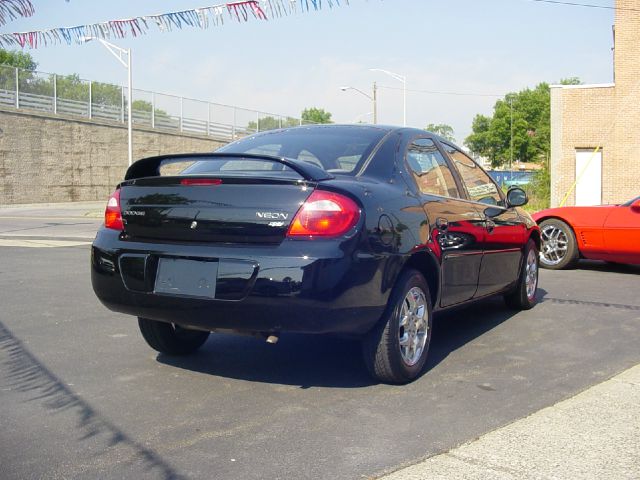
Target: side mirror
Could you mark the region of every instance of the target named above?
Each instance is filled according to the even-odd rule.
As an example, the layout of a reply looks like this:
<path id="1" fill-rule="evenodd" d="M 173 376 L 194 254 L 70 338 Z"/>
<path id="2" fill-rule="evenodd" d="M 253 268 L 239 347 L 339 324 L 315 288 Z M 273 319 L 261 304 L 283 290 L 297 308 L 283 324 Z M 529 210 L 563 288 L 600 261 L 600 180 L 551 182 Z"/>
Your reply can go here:
<path id="1" fill-rule="evenodd" d="M 506 199 L 507 207 L 515 207 L 522 206 L 528 203 L 528 197 L 525 191 L 518 187 L 511 187 L 507 192 Z"/>
<path id="2" fill-rule="evenodd" d="M 631 210 L 636 213 L 640 213 L 640 198 L 637 198 L 631 205 Z"/>

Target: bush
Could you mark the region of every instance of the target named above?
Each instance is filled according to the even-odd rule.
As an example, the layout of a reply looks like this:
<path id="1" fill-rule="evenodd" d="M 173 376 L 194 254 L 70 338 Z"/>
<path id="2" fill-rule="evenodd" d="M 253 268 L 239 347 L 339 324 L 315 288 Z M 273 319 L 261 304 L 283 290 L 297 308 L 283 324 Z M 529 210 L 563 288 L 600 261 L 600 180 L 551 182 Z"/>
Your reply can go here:
<path id="1" fill-rule="evenodd" d="M 550 205 L 550 172 L 547 160 L 542 163 L 543 168 L 537 172 L 527 191 L 529 198 L 529 202 L 525 207 L 527 211 L 534 212 L 548 208 Z"/>

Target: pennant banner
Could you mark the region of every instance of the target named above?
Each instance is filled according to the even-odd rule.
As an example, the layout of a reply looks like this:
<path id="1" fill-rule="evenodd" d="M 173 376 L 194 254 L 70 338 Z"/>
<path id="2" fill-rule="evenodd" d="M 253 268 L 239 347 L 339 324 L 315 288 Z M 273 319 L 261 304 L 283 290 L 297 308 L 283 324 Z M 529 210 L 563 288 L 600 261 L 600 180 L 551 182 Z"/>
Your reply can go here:
<path id="1" fill-rule="evenodd" d="M 307 12 L 328 7 L 341 6 L 341 2 L 348 5 L 348 0 L 248 0 L 225 3 L 212 6 L 155 15 L 151 15 L 78 26 L 55 28 L 37 31 L 0 34 L 0 47 L 28 47 L 32 49 L 61 44 L 83 43 L 88 36 L 107 40 L 113 38 L 137 37 L 147 33 L 153 25 L 162 32 L 191 27 L 204 29 L 221 26 L 227 21 L 243 23 L 252 20 L 269 20 L 301 12 Z M 0 4 L 30 5 L 27 0 L 0 0 Z"/>
<path id="2" fill-rule="evenodd" d="M 0 0 L 0 25 L 5 25 L 8 21 L 13 20 L 20 16 L 23 17 L 28 17 L 34 15 L 34 8 L 29 0 Z"/>

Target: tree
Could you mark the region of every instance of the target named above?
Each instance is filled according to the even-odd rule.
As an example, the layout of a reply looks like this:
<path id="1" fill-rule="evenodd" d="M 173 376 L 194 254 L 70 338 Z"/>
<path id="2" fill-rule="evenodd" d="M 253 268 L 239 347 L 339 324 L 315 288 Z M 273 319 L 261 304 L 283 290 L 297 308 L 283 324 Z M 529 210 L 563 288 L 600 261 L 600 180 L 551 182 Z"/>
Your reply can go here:
<path id="1" fill-rule="evenodd" d="M 425 128 L 425 130 L 436 134 L 452 142 L 456 141 L 454 134 L 454 129 L 450 125 L 444 124 L 437 124 L 429 123 Z"/>
<path id="2" fill-rule="evenodd" d="M 33 59 L 30 54 L 17 51 L 9 51 L 0 48 L 0 88 L 10 90 L 15 90 L 16 86 L 16 80 L 15 69 L 16 67 L 21 69 L 28 70 L 28 72 L 20 72 L 20 80 L 32 78 L 35 75 L 31 72 L 37 68 L 37 64 Z"/>
<path id="3" fill-rule="evenodd" d="M 0 48 L 0 65 L 6 65 L 32 71 L 37 68 L 37 64 L 29 53 L 17 51 L 11 51 L 5 50 Z"/>
<path id="4" fill-rule="evenodd" d="M 320 108 L 312 107 L 310 108 L 306 108 L 302 111 L 301 116 L 303 122 L 312 123 L 322 124 L 331 123 L 332 114 Z"/>
<path id="5" fill-rule="evenodd" d="M 512 159 L 524 162 L 540 162 L 547 159 L 550 149 L 550 97 L 549 84 L 542 82 L 532 89 L 527 88 L 518 92 L 509 93 L 495 103 L 492 117 L 477 114 L 472 123 L 472 133 L 466 138 L 464 143 L 473 153 L 490 159 L 493 167 L 504 165 Z M 581 80 L 574 78 L 561 80 L 567 84 L 579 84 Z"/>
<path id="6" fill-rule="evenodd" d="M 567 77 L 569 78 L 561 79 L 559 84 L 564 85 L 580 85 L 582 84 L 581 80 L 577 77 Z"/>

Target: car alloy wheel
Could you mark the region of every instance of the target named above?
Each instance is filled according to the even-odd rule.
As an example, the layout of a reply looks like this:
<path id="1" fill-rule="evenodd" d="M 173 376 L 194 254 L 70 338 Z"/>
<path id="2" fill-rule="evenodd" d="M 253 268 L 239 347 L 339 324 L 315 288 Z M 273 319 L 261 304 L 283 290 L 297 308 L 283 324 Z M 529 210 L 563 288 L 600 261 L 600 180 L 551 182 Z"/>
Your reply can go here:
<path id="1" fill-rule="evenodd" d="M 430 299 L 429 286 L 420 271 L 408 268 L 399 275 L 389 299 L 387 309 L 381 318 L 379 324 L 364 337 L 362 342 L 365 363 L 372 376 L 378 380 L 389 383 L 407 383 L 420 375 L 426 362 L 432 331 L 432 310 Z"/>
<path id="2" fill-rule="evenodd" d="M 542 262 L 548 265 L 557 265 L 562 262 L 567 254 L 569 241 L 565 232 L 555 224 L 544 225 L 541 230 L 542 242 L 542 249 L 540 254 L 540 258 Z"/>
<path id="3" fill-rule="evenodd" d="M 533 239 L 529 239 L 523 253 L 523 263 L 521 267 L 518 279 L 512 290 L 506 293 L 504 297 L 508 307 L 518 310 L 527 310 L 532 308 L 536 302 L 536 295 L 538 283 L 539 265 L 539 255 L 537 245 Z"/>
<path id="4" fill-rule="evenodd" d="M 413 287 L 407 292 L 400 311 L 400 316 L 398 332 L 398 341 L 403 362 L 409 366 L 415 365 L 421 357 L 428 337 L 429 327 L 427 316 L 426 295 L 419 287 Z"/>
<path id="5" fill-rule="evenodd" d="M 537 287 L 538 279 L 538 264 L 535 250 L 531 249 L 528 253 L 526 263 L 526 293 L 529 300 L 532 300 L 535 296 Z"/>

